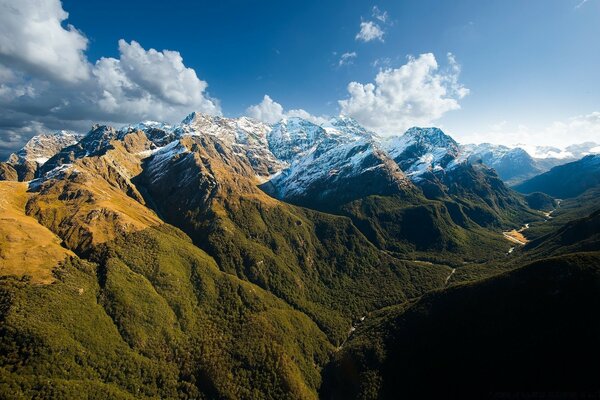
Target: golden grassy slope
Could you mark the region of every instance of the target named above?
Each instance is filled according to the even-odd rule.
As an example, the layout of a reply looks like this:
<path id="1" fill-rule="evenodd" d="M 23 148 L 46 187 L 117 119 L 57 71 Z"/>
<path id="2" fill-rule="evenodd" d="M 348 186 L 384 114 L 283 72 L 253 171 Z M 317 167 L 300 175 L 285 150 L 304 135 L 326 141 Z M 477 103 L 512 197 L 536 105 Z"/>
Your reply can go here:
<path id="1" fill-rule="evenodd" d="M 37 220 L 25 214 L 25 207 L 30 195 L 27 192 L 28 183 L 4 181 L 0 181 L 0 275 L 15 275 L 19 276 L 30 275 L 33 282 L 46 284 L 53 282 L 52 270 L 59 262 L 74 254 L 60 245 L 61 240 L 47 228 L 39 224 Z"/>
<path id="2" fill-rule="evenodd" d="M 39 191 L 34 194 L 27 206 L 27 214 L 34 216 L 41 223 L 64 240 L 66 247 L 77 252 L 87 250 L 95 245 L 109 241 L 120 235 L 145 229 L 149 227 L 163 224 L 162 220 L 149 208 L 145 206 L 143 198 L 130 179 L 141 172 L 141 159 L 129 150 L 137 152 L 145 149 L 150 145 L 143 133 L 133 133 L 126 136 L 124 144 L 117 141 L 112 142 L 113 147 L 104 154 L 82 158 L 73 162 L 72 167 L 66 169 L 62 178 L 45 181 Z"/>

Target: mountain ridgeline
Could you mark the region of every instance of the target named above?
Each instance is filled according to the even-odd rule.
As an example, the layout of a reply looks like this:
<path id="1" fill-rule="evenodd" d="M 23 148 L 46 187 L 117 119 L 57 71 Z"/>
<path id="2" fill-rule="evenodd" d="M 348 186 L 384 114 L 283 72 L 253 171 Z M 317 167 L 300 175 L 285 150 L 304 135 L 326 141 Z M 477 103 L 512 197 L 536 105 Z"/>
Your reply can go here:
<path id="1" fill-rule="evenodd" d="M 339 117 L 320 125 L 298 118 L 287 118 L 271 126 L 246 117 L 234 119 L 191 113 L 180 125 L 146 122 L 118 129 L 97 125 L 83 137 L 68 132 L 35 138 L 0 167 L 0 233 L 0 398 L 95 396 L 99 398 L 372 398 L 392 396 L 394 379 L 417 383 L 431 363 L 439 365 L 435 377 L 460 364 L 439 364 L 440 356 L 457 357 L 436 336 L 453 319 L 446 333 L 458 347 L 472 310 L 512 324 L 525 320 L 539 308 L 551 307 L 577 289 L 579 294 L 556 314 L 564 320 L 570 307 L 597 307 L 593 284 L 576 283 L 597 273 L 586 266 L 597 261 L 598 217 L 563 213 L 560 227 L 548 217 L 558 202 L 542 193 L 525 196 L 508 187 L 486 161 L 436 128 L 412 128 L 400 137 L 382 138 L 347 117 Z M 543 301 L 512 319 L 495 302 L 534 304 L 537 292 L 556 290 L 566 284 L 563 298 L 541 297 Z M 526 225 L 540 235 L 518 250 L 502 234 Z M 407 354 L 401 342 L 419 337 L 419 346 L 434 345 L 421 360 L 418 349 L 408 353 L 410 362 L 399 369 L 396 362 Z M 513 345 L 524 349 L 532 333 L 521 340 L 510 327 L 487 339 L 510 335 Z M 589 193 L 581 202 L 591 214 L 596 204 Z M 535 282 L 546 264 L 551 272 L 541 284 Z M 473 336 L 486 328 L 483 319 L 474 325 Z M 488 353 L 491 360 L 502 356 L 502 347 Z M 519 286 L 515 298 L 503 289 Z M 579 207 L 575 201 L 566 202 L 564 210 Z M 378 348 L 363 347 L 373 337 Z M 552 340 L 567 338 L 561 330 Z M 542 351 L 536 347 L 528 362 Z M 527 329 L 542 329 L 531 322 Z"/>
<path id="2" fill-rule="evenodd" d="M 542 192 L 556 198 L 568 198 L 575 197 L 600 184 L 600 155 L 590 154 L 577 161 L 558 166 L 553 168 L 549 171 L 534 177 L 521 183 L 514 188 L 522 193 Z"/>

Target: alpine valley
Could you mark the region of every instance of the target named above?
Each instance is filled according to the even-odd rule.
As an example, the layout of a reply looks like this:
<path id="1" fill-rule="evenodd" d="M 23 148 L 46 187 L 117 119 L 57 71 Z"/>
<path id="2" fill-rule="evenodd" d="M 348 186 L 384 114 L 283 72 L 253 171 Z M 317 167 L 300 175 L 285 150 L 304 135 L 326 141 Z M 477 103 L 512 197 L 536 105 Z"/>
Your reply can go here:
<path id="1" fill-rule="evenodd" d="M 592 152 L 599 147 L 592 142 L 565 150 L 541 149 L 533 155 L 523 149 L 486 144 L 463 146 L 439 129 L 413 127 L 400 136 L 380 136 L 345 116 L 319 124 L 291 116 L 269 125 L 247 117 L 227 118 L 193 112 L 177 125 L 148 121 L 120 128 L 96 125 L 85 135 L 65 131 L 37 136 L 0 166 L 0 398 L 153 398 L 262 399 L 483 398 L 508 392 L 599 390 L 600 340 L 600 156 Z"/>

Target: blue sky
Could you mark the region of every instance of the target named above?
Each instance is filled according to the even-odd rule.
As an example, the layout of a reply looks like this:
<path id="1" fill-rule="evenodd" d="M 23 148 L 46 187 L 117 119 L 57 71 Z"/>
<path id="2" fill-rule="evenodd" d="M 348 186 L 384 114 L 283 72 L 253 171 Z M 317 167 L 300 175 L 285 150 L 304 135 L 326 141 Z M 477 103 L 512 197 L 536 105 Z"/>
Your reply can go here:
<path id="1" fill-rule="evenodd" d="M 65 38 L 65 46 L 75 47 L 73 58 L 81 57 L 91 73 L 84 72 L 77 85 L 97 75 L 94 65 L 102 58 L 120 59 L 126 51 L 170 50 L 179 52 L 184 66 L 195 71 L 198 81 L 209 84 L 202 96 L 214 100 L 223 115 L 242 116 L 266 94 L 286 110 L 303 109 L 315 116 L 337 115 L 342 110 L 339 101 L 349 98 L 349 82 L 372 83 L 381 69 L 396 69 L 409 62 L 408 57 L 431 53 L 438 66 L 427 72 L 441 80 L 451 104 L 443 107 L 424 105 L 412 122 L 410 112 L 399 120 L 390 115 L 387 123 L 373 123 L 378 116 L 355 115 L 389 133 L 399 133 L 411 122 L 439 125 L 461 141 L 534 142 L 544 138 L 551 144 L 588 140 L 600 132 L 600 33 L 600 0 L 394 1 L 365 2 L 320 1 L 173 1 L 166 2 L 95 0 L 23 0 L 11 6 L 24 8 L 20 16 L 27 19 L 26 3 L 47 3 L 49 10 L 43 18 L 59 20 L 62 28 L 75 37 L 68 25 L 73 25 L 86 43 L 82 46 L 73 37 Z M 5 117 L 0 112 L 0 136 L 27 137 L 27 127 L 17 127 L 19 118 L 37 120 L 40 127 L 55 129 L 62 123 L 72 128 L 98 118 L 117 123 L 124 122 L 125 115 L 82 111 L 80 119 L 53 114 L 61 102 L 70 104 L 70 117 L 86 107 L 72 107 L 79 97 L 75 98 L 72 79 L 43 73 L 43 68 L 54 65 L 30 55 L 2 50 L 2 34 L 9 40 L 10 28 L 0 28 L 0 63 L 17 76 L 4 82 L 17 94 L 17 86 L 46 80 L 60 88 L 51 93 L 63 93 L 50 104 L 41 105 L 23 97 L 4 105 Z M 156 108 L 170 119 L 184 113 L 185 106 L 199 104 L 206 99 L 189 100 L 183 92 L 184 99 L 168 113 L 162 104 L 138 114 L 141 118 Z M 383 36 L 367 41 L 357 38 L 362 22 L 376 25 Z M 149 89 L 132 79 L 150 94 L 170 96 L 174 88 Z M 38 116 L 28 110 L 50 107 Z M 21 34 L 20 40 L 44 41 Z M 58 6 L 68 13 L 68 19 L 61 18 Z M 138 42 L 141 49 L 127 47 L 133 41 Z M 374 114 L 382 104 L 371 104 Z M 349 54 L 342 66 L 340 62 L 343 53 Z M 139 116 L 133 110 L 129 115 L 133 119 Z M 393 114 L 396 109 L 391 105 L 387 112 Z M 448 59 L 448 52 L 453 55 L 455 63 Z M 469 91 L 458 95 L 457 88 Z"/>

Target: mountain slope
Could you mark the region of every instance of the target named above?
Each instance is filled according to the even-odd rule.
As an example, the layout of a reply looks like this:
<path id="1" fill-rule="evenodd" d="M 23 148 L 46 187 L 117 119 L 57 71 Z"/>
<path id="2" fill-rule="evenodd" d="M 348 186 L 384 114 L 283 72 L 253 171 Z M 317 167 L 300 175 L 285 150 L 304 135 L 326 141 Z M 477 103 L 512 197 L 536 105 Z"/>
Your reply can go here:
<path id="1" fill-rule="evenodd" d="M 19 277 L 27 276 L 34 283 L 48 283 L 53 281 L 52 268 L 60 262 L 74 254 L 61 246 L 61 239 L 40 224 L 33 218 L 26 214 L 26 204 L 30 196 L 27 192 L 27 184 L 14 182 L 0 182 L 0 275 L 15 275 Z"/>
<path id="2" fill-rule="evenodd" d="M 512 182 L 519 182 L 542 172 L 542 170 L 537 164 L 535 159 L 524 150 L 520 148 L 511 148 L 503 146 L 485 143 L 477 145 L 464 145 L 461 150 L 467 154 L 467 158 L 471 163 L 482 162 L 495 170 L 500 178 L 509 184 Z"/>
<path id="3" fill-rule="evenodd" d="M 577 161 L 556 167 L 545 173 L 530 179 L 514 187 L 517 190 L 523 193 L 542 192 L 557 198 L 566 198 L 575 197 L 592 187 L 600 184 L 600 155 L 589 155 Z"/>
<path id="4" fill-rule="evenodd" d="M 569 255 L 537 261 L 509 273 L 477 283 L 458 286 L 426 295 L 418 301 L 386 309 L 369 316 L 344 347 L 326 373 L 320 396 L 325 399 L 380 398 L 486 398 L 497 393 L 520 392 L 598 391 L 596 359 L 600 356 L 600 347 L 596 339 L 600 331 L 600 325 L 594 317 L 600 310 L 600 252 Z"/>
<path id="5" fill-rule="evenodd" d="M 412 195 L 415 191 L 413 187 L 402 171 L 389 156 L 376 145 L 371 134 L 350 119 L 332 119 L 327 126 L 322 127 L 298 118 L 288 118 L 275 125 L 268 135 L 269 147 L 275 156 L 290 164 L 262 186 L 264 190 L 276 197 L 292 203 L 322 210 L 335 211 L 338 206 L 347 202 L 370 195 Z"/>
<path id="6" fill-rule="evenodd" d="M 516 310 L 527 328 L 527 305 L 532 304 L 534 314 L 557 306 L 540 287 L 552 290 L 566 282 L 569 290 L 559 301 L 577 303 L 595 281 L 592 270 L 582 269 L 584 284 L 571 291 L 580 260 L 595 260 L 596 255 L 564 256 L 556 246 L 578 251 L 577 243 L 595 246 L 595 235 L 589 241 L 571 233 L 595 230 L 595 219 L 547 237 L 541 245 L 548 253 L 531 250 L 532 256 L 561 255 L 562 270 L 524 267 L 543 280 L 515 274 L 514 285 L 491 284 L 455 298 L 454 289 L 439 291 L 455 282 L 472 280 L 503 270 L 523 266 L 526 250 L 507 257 L 508 243 L 501 233 L 504 227 L 518 227 L 542 215 L 526 207 L 523 197 L 508 189 L 488 166 L 463 161 L 460 147 L 440 130 L 415 128 L 405 139 L 414 138 L 394 160 L 375 135 L 348 118 L 336 118 L 321 126 L 292 117 L 272 127 L 247 118 L 212 117 L 193 113 L 177 126 L 148 121 L 118 129 L 98 125 L 76 143 L 61 149 L 36 171 L 37 178 L 28 183 L 1 182 L 11 203 L 0 214 L 29 223 L 18 230 L 4 223 L 0 251 L 23 239 L 23 247 L 45 256 L 38 277 L 18 251 L 11 268 L 0 269 L 0 397 L 197 398 L 316 398 L 322 381 L 321 370 L 335 353 L 346 358 L 346 350 L 361 349 L 352 328 L 366 315 L 365 330 L 380 313 L 382 323 L 406 310 L 411 322 L 406 335 L 387 324 L 383 341 L 397 336 L 412 339 L 426 353 L 431 338 L 433 361 L 446 328 L 452 341 L 460 344 L 461 329 L 476 312 L 510 322 L 500 303 Z M 366 389 L 386 390 L 387 375 L 378 375 L 376 366 L 360 381 Z M 421 311 L 431 312 L 436 329 L 412 336 L 413 326 L 421 327 Z M 426 361 L 409 352 L 419 370 Z M 446 318 L 444 306 L 452 309 L 455 320 Z M 394 355 L 396 342 L 382 344 Z M 517 335 L 506 326 L 503 332 L 511 338 Z M 337 390 L 327 375 L 326 388 Z M 343 388 L 356 393 L 351 382 Z M 543 298 L 538 304 L 526 295 Z M 468 274 L 477 268 L 487 274 Z M 14 177 L 16 169 L 2 170 Z M 458 361 L 460 353 L 450 353 Z"/>
<path id="7" fill-rule="evenodd" d="M 88 396 L 119 398 L 228 398 L 267 397 L 314 399 L 320 380 L 317 368 L 325 362 L 332 347 L 311 320 L 272 295 L 255 286 L 220 271 L 212 259 L 191 244 L 187 237 L 173 228 L 163 226 L 126 235 L 94 249 L 88 262 L 74 258 L 55 269 L 56 283 L 48 286 L 37 286 L 5 278 L 0 281 L 1 312 L 0 358 L 1 394 L 3 398 L 44 396 L 51 392 L 56 397 Z"/>
<path id="8" fill-rule="evenodd" d="M 29 181 L 37 177 L 39 167 L 61 150 L 75 143 L 81 139 L 81 135 L 65 131 L 60 131 L 53 134 L 35 136 L 26 143 L 24 147 L 17 152 L 10 155 L 7 162 L 0 162 L 0 180 L 19 181 Z"/>
<path id="9" fill-rule="evenodd" d="M 350 319 L 370 308 L 399 299 L 410 297 L 441 283 L 445 268 L 424 267 L 398 261 L 381 252 L 365 239 L 348 219 L 322 214 L 283 203 L 270 197 L 258 188 L 255 172 L 245 158 L 214 136 L 186 136 L 157 152 L 146 160 L 143 173 L 136 179 L 136 185 L 144 190 L 147 200 L 166 221 L 181 228 L 202 248 L 214 257 L 223 270 L 255 283 L 277 295 L 312 317 L 334 342 L 340 342 L 344 338 Z"/>
<path id="10" fill-rule="evenodd" d="M 72 132 L 64 131 L 60 131 L 52 134 L 46 134 L 36 135 L 26 143 L 24 147 L 17 152 L 10 155 L 8 161 L 14 164 L 26 162 L 35 162 L 40 166 L 64 148 L 77 143 L 83 136 Z"/>

